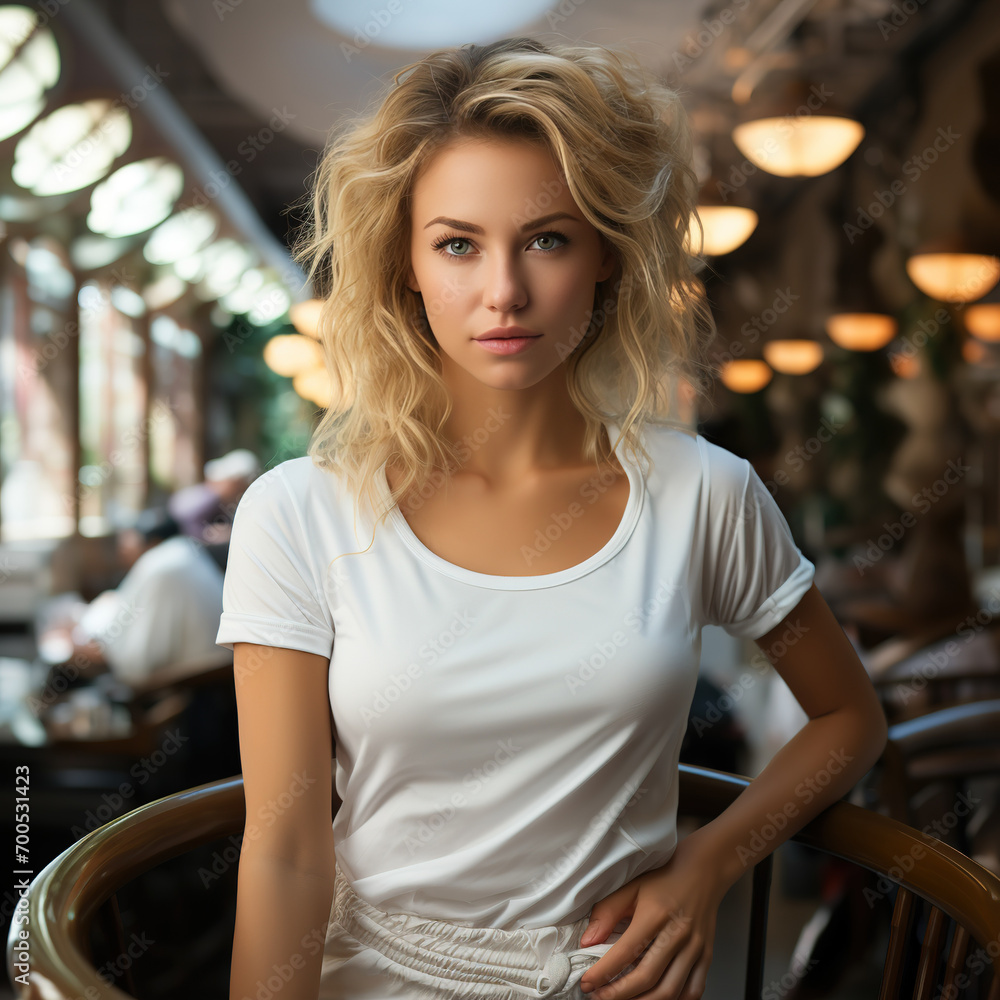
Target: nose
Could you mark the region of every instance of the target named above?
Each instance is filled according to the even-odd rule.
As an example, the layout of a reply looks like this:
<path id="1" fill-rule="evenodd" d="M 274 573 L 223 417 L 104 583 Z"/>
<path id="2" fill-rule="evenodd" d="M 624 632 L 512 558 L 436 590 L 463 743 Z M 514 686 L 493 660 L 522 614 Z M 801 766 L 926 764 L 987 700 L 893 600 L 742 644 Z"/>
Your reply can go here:
<path id="1" fill-rule="evenodd" d="M 526 282 L 517 264 L 503 255 L 498 255 L 485 270 L 483 297 L 484 306 L 492 310 L 503 313 L 523 308 L 527 301 L 528 295 Z"/>

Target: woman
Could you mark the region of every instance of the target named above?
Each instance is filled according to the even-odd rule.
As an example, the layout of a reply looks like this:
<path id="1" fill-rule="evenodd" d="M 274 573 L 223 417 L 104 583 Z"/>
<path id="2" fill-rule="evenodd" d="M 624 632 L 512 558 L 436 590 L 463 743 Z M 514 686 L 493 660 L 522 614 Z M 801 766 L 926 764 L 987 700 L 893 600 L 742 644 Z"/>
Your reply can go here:
<path id="1" fill-rule="evenodd" d="M 751 465 L 677 422 L 677 377 L 702 392 L 710 318 L 684 242 L 697 195 L 688 127 L 677 97 L 649 77 L 629 54 L 516 39 L 439 51 L 402 71 L 377 106 L 327 148 L 315 182 L 313 226 L 297 253 L 331 278 L 320 329 L 337 395 L 318 426 L 307 456 L 282 463 L 255 481 L 236 511 L 219 642 L 234 649 L 247 816 L 240 866 L 231 998 L 280 988 L 282 998 L 531 997 L 596 997 L 699 998 L 705 989 L 718 903 L 738 877 L 854 784 L 879 756 L 886 734 L 880 706 L 851 645 L 812 583 L 813 569 Z M 678 844 L 676 831 L 677 757 L 696 680 L 703 624 L 757 640 L 812 719 L 727 811 Z M 331 830 L 330 759 L 335 745 L 338 810 Z"/>

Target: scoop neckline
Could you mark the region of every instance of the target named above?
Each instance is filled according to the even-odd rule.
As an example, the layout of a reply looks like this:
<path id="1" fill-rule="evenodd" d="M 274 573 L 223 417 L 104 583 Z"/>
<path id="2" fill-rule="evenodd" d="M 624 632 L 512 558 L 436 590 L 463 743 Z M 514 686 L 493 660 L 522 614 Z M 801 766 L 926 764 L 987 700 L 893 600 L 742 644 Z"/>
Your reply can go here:
<path id="1" fill-rule="evenodd" d="M 436 571 L 459 581 L 482 587 L 500 590 L 531 590 L 557 586 L 584 576 L 608 562 L 624 545 L 633 532 L 640 513 L 645 491 L 645 484 L 640 470 L 623 456 L 620 442 L 614 450 L 626 473 L 630 487 L 628 499 L 621 519 L 614 533 L 600 549 L 582 562 L 553 573 L 519 576 L 511 576 L 481 573 L 453 563 L 433 552 L 417 537 L 396 504 L 391 507 L 389 517 L 402 540 L 417 557 Z M 386 459 L 378 469 L 375 482 L 385 504 L 391 503 L 391 493 L 385 473 Z M 614 423 L 604 422 L 611 442 L 615 440 L 618 430 Z"/>

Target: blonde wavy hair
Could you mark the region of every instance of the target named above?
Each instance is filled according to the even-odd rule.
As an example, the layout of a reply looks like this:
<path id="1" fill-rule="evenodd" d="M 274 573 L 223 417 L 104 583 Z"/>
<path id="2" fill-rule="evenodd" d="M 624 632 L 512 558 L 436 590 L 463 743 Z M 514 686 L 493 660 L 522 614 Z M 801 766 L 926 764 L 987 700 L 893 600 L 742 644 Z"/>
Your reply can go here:
<path id="1" fill-rule="evenodd" d="M 400 70 L 367 110 L 329 137 L 306 199 L 310 217 L 295 242 L 293 258 L 308 263 L 308 279 L 326 279 L 318 330 L 335 395 L 312 435 L 307 452 L 318 466 L 343 473 L 358 499 L 362 491 L 376 510 L 375 476 L 384 461 L 405 468 L 381 520 L 404 495 L 420 493 L 468 457 L 467 446 L 441 436 L 452 405 L 420 295 L 407 287 L 410 238 L 410 193 L 421 167 L 441 148 L 455 139 L 523 139 L 544 144 L 556 160 L 581 211 L 617 252 L 615 271 L 596 286 L 591 325 L 565 362 L 568 393 L 586 421 L 585 452 L 599 466 L 613 457 L 604 444 L 603 422 L 617 423 L 625 452 L 652 461 L 639 439 L 644 422 L 680 425 L 672 387 L 681 378 L 700 396 L 713 369 L 704 359 L 715 327 L 686 239 L 698 196 L 689 123 L 678 94 L 653 78 L 632 53 L 601 46 L 548 44 L 518 36 L 485 45 L 471 44 L 438 50 Z"/>

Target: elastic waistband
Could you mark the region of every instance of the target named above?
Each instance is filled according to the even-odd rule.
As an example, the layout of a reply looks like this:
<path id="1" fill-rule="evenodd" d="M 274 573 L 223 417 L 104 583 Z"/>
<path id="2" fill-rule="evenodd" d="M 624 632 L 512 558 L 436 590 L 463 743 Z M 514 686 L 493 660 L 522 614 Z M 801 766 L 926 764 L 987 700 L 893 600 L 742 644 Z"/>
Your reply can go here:
<path id="1" fill-rule="evenodd" d="M 430 987 L 435 997 L 453 996 L 465 1000 L 511 1000 L 516 997 L 545 998 L 568 1000 L 585 996 L 577 985 L 587 969 L 606 953 L 621 934 L 617 928 L 605 942 L 580 948 L 579 941 L 589 921 L 588 915 L 572 923 L 510 930 L 485 927 L 469 927 L 406 913 L 387 913 L 368 903 L 356 893 L 337 864 L 336 869 L 333 916 L 350 935 L 382 956 L 379 969 L 397 981 Z"/>

